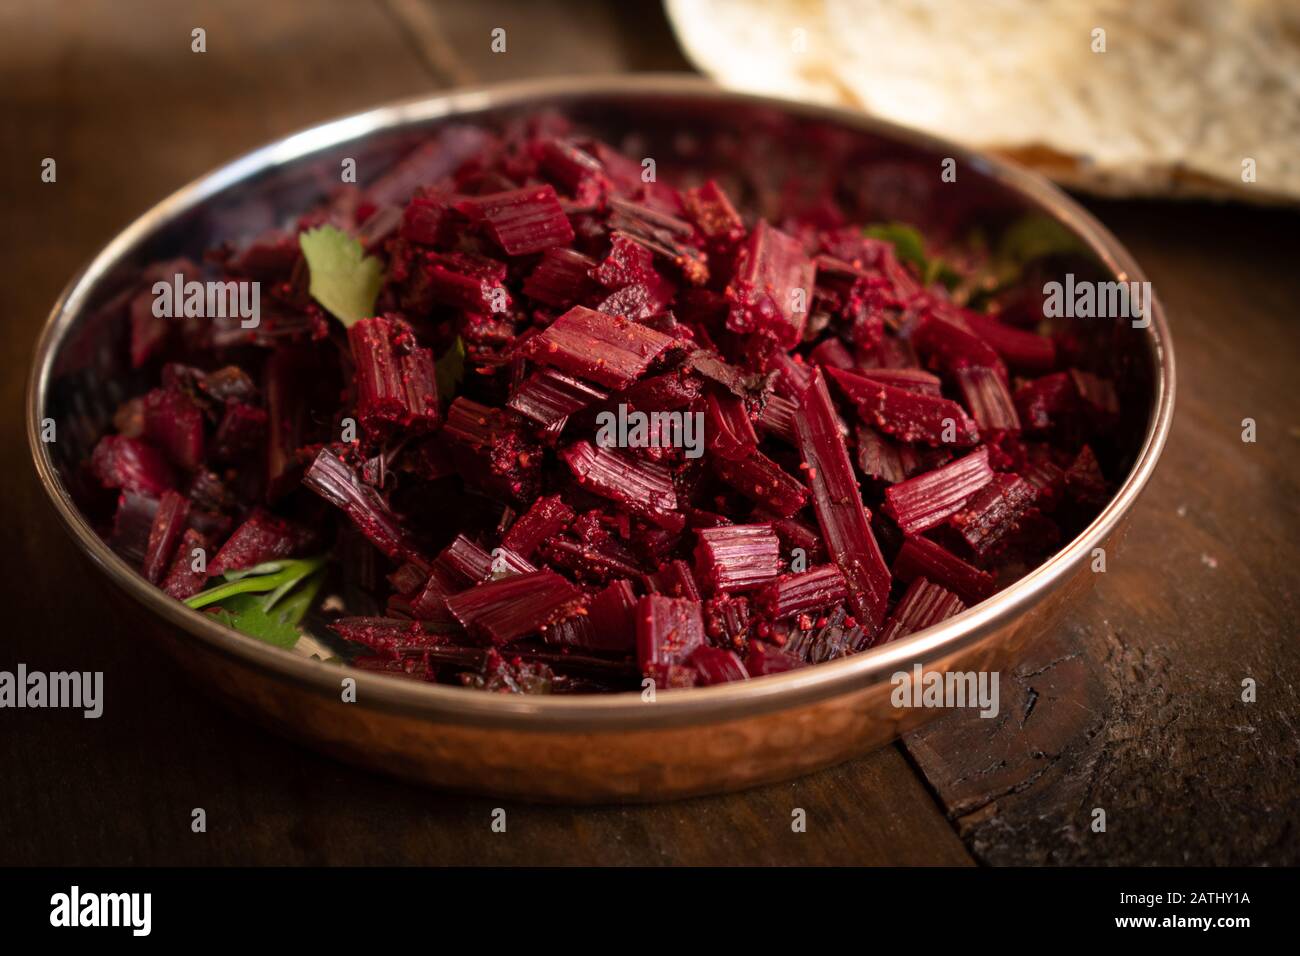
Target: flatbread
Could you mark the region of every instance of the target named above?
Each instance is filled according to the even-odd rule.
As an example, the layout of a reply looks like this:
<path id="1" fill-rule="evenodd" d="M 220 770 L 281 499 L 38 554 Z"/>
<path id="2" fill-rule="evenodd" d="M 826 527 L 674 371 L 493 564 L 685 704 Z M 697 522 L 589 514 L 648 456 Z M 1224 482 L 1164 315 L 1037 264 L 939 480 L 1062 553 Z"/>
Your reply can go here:
<path id="1" fill-rule="evenodd" d="M 1018 159 L 1071 186 L 1114 195 L 1197 195 L 1274 202 L 1300 202 L 1300 3 L 1275 0 L 870 0 L 665 0 L 670 19 L 688 56 L 705 72 L 731 88 L 856 107 L 883 118 Z M 1243 164 L 1253 160 L 1255 182 L 1243 181 Z M 1105 30 L 1105 52 L 1094 51 L 1097 29 Z"/>

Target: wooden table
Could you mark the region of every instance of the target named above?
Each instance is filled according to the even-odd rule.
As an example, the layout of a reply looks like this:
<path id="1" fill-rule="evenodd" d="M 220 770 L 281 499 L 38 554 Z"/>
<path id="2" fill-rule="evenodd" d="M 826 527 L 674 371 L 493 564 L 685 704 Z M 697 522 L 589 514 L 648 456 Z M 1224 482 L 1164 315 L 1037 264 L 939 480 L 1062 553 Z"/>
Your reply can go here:
<path id="1" fill-rule="evenodd" d="M 34 337 L 57 293 L 77 267 L 141 210 L 222 160 L 304 125 L 395 98 L 466 83 L 558 73 L 687 68 L 656 5 L 487 1 L 181 3 L 87 2 L 8 4 L 0 13 L 6 276 L 3 348 L 3 597 L 7 619 L 0 668 L 104 670 L 107 713 L 93 722 L 70 712 L 0 711 L 0 863 L 1283 863 L 1300 862 L 1297 522 L 1298 243 L 1296 213 L 1194 203 L 1089 202 L 1146 267 L 1171 316 L 1179 360 L 1179 409 L 1164 460 L 1136 513 L 1126 549 L 1113 558 L 1093 597 L 1003 683 L 1003 716 L 995 723 L 953 714 L 894 747 L 802 780 L 736 795 L 641 808 L 569 809 L 510 805 L 508 835 L 490 832 L 493 801 L 432 793 L 354 770 L 283 743 L 209 703 L 113 619 L 83 586 L 81 566 L 41 499 L 25 457 L 20 398 Z M 507 29 L 507 54 L 490 52 L 490 29 Z M 207 810 L 208 833 L 190 832 L 193 807 Z M 57 183 L 40 182 L 40 162 L 57 158 Z M 1257 420 L 1258 442 L 1240 441 L 1244 417 Z M 807 811 L 807 833 L 790 832 L 794 807 Z M 207 53 L 191 52 L 193 28 L 206 29 Z M 1240 700 L 1245 677 L 1257 681 L 1257 702 Z M 1096 807 L 1106 810 L 1106 832 L 1089 828 Z"/>

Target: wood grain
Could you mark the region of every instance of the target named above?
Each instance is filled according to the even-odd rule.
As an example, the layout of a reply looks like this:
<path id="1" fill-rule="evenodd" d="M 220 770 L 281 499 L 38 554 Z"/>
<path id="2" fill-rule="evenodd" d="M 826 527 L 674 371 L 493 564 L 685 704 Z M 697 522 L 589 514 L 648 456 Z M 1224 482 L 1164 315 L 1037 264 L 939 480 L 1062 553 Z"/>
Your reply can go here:
<path id="1" fill-rule="evenodd" d="M 1294 302 L 1299 298 L 1295 213 L 1206 204 L 1091 204 L 1144 265 L 1171 318 L 1180 377 L 1174 429 L 1161 463 L 1134 516 L 1126 544 L 1099 577 L 1095 597 L 1002 683 L 1002 713 L 996 726 L 966 714 L 950 716 L 906 739 L 907 749 L 977 858 L 986 863 L 1229 864 L 1300 862 L 1300 737 L 1296 728 L 1300 705 L 1296 543 L 1300 535 L 1300 437 L 1294 411 L 1294 381 L 1300 362 Z M 1257 421 L 1257 442 L 1241 441 L 1245 417 Z M 1256 703 L 1241 700 L 1247 677 L 1257 682 Z M 1106 832 L 1091 829 L 1095 807 L 1106 811 Z"/>

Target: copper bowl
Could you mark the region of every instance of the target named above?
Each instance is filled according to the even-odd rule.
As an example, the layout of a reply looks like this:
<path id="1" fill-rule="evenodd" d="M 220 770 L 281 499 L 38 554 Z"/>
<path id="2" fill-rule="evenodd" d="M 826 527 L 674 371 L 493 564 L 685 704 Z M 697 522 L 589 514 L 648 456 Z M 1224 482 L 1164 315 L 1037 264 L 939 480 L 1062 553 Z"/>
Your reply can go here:
<path id="1" fill-rule="evenodd" d="M 963 614 L 907 639 L 798 671 L 734 684 L 658 694 L 653 703 L 636 694 L 541 698 L 504 696 L 351 670 L 294 655 L 225 628 L 160 592 L 112 552 L 93 530 L 73 499 L 76 470 L 124 396 L 143 384 L 127 367 L 121 293 L 147 262 L 261 230 L 320 196 L 337 178 L 342 156 L 357 159 L 359 169 L 382 170 L 419 138 L 464 121 L 489 124 L 541 109 L 556 109 L 605 138 L 655 157 L 663 176 L 673 166 L 725 176 L 742 164 L 800 180 L 833 175 L 840 202 L 874 218 L 910 220 L 935 229 L 1004 222 L 1028 213 L 1050 217 L 1079 238 L 1098 277 L 1143 281 L 1129 253 L 1088 213 L 1040 177 L 995 159 L 851 112 L 722 91 L 705 82 L 682 76 L 639 76 L 532 82 L 425 97 L 382 107 L 296 133 L 230 163 L 167 197 L 117 236 L 62 293 L 39 337 L 25 410 L 33 462 L 54 509 L 96 571 L 108 601 L 162 645 L 207 690 L 274 729 L 343 759 L 439 787 L 550 801 L 647 801 L 741 788 L 807 773 L 879 747 L 939 712 L 892 706 L 890 676 L 919 662 L 928 670 L 997 671 L 1015 664 L 1025 644 L 1049 628 L 1090 589 L 1092 549 L 1114 547 L 1167 439 L 1174 403 L 1174 360 L 1162 308 L 1153 301 L 1146 330 L 1121 322 L 1096 323 L 1079 330 L 1122 376 L 1127 437 L 1120 453 L 1128 474 L 1113 499 L 1083 533 L 1017 583 Z M 956 158 L 959 183 L 941 183 L 937 172 L 943 158 Z M 58 441 L 43 444 L 40 425 L 47 416 L 56 422 Z M 341 680 L 356 680 L 356 703 L 342 702 Z"/>

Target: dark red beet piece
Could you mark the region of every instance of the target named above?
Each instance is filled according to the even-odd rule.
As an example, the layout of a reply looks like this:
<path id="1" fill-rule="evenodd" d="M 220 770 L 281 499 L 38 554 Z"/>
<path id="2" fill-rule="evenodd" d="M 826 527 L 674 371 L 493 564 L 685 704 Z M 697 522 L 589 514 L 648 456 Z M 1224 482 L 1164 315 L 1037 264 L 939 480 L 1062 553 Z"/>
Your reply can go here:
<path id="1" fill-rule="evenodd" d="M 144 400 L 144 436 L 151 444 L 163 450 L 172 463 L 186 471 L 193 471 L 203 462 L 205 442 L 203 411 L 191 397 L 180 389 L 153 389 Z"/>
<path id="2" fill-rule="evenodd" d="M 806 666 L 803 661 L 763 641 L 752 641 L 749 646 L 745 661 L 747 671 L 752 678 L 787 672 Z"/>
<path id="3" fill-rule="evenodd" d="M 706 686 L 740 680 L 748 679 L 749 675 L 739 656 L 733 651 L 706 645 L 696 649 L 689 659 L 689 664 L 699 673 L 699 684 Z"/>
<path id="4" fill-rule="evenodd" d="M 725 459 L 739 461 L 746 459 L 756 451 L 758 439 L 743 400 L 729 393 L 711 391 L 706 394 L 705 420 L 710 449 Z"/>
<path id="5" fill-rule="evenodd" d="M 761 221 L 741 249 L 728 295 L 732 305 L 727 320 L 727 329 L 739 333 L 760 333 L 771 337 L 779 347 L 789 349 L 798 344 L 803 334 L 814 283 L 815 267 L 797 240 Z"/>
<path id="6" fill-rule="evenodd" d="M 564 421 L 567 417 L 609 397 L 607 392 L 553 369 L 545 368 L 537 371 L 524 381 L 507 402 L 507 407 L 544 426 Z"/>
<path id="7" fill-rule="evenodd" d="M 541 542 L 559 533 L 571 524 L 575 516 L 573 509 L 566 504 L 559 495 L 550 495 L 536 500 L 527 511 L 513 523 L 502 538 L 503 546 L 510 548 L 526 558 L 531 557 Z"/>
<path id="8" fill-rule="evenodd" d="M 524 348 L 524 354 L 537 362 L 555 367 L 577 377 L 611 389 L 624 389 L 643 373 L 653 360 L 673 343 L 670 337 L 638 323 L 576 305 L 540 334 L 530 339 Z"/>
<path id="9" fill-rule="evenodd" d="M 636 612 L 637 657 L 642 674 L 652 679 L 662 688 L 694 683 L 694 678 L 682 675 L 679 671 L 695 651 L 705 643 L 700 601 L 684 598 L 670 598 L 658 595 L 650 595 L 639 599 Z"/>
<path id="10" fill-rule="evenodd" d="M 890 575 L 872 531 L 829 393 L 819 373 L 814 373 L 812 383 L 804 393 L 794 416 L 801 451 L 813 491 L 813 502 L 819 525 L 826 538 L 832 558 L 843 573 L 851 603 L 860 621 L 874 634 L 884 620 L 890 587 Z"/>
<path id="11" fill-rule="evenodd" d="M 1003 378 L 991 369 L 969 365 L 957 370 L 955 375 L 967 407 L 982 431 L 1019 431 L 1020 423 L 1012 396 Z"/>
<path id="12" fill-rule="evenodd" d="M 990 482 L 970 497 L 962 507 L 948 519 L 948 523 L 958 532 L 977 557 L 983 558 L 1015 530 L 1020 519 L 1034 504 L 1037 496 L 1034 488 L 1016 475 L 1001 473 L 993 476 Z"/>
<path id="13" fill-rule="evenodd" d="M 469 216 L 471 220 L 484 222 L 491 236 L 507 255 L 516 256 L 539 252 L 551 247 L 568 245 L 574 238 L 573 229 L 560 204 L 553 187 L 544 185 L 464 199 L 456 203 L 457 210 Z"/>
<path id="14" fill-rule="evenodd" d="M 776 578 L 781 572 L 780 541 L 770 524 L 750 524 L 701 529 L 697 532 L 698 542 L 695 553 L 695 567 L 700 578 L 710 590 L 723 592 L 751 590 L 760 587 Z"/>
<path id="15" fill-rule="evenodd" d="M 936 469 L 891 486 L 885 490 L 885 510 L 907 534 L 916 534 L 935 526 L 959 510 L 970 496 L 989 483 L 994 474 L 988 463 L 988 448 L 982 447 L 962 458 Z"/>
<path id="16" fill-rule="evenodd" d="M 91 463 L 95 475 L 105 488 L 117 488 L 155 498 L 176 485 L 174 471 L 161 452 L 141 439 L 107 435 L 100 439 L 94 450 Z"/>
<path id="17" fill-rule="evenodd" d="M 672 478 L 667 470 L 652 462 L 630 458 L 615 451 L 597 447 L 584 440 L 575 443 L 562 450 L 561 455 L 582 487 L 619 504 L 632 513 L 670 530 L 678 531 L 684 527 L 685 519 L 677 510 L 678 504 Z"/>
<path id="18" fill-rule="evenodd" d="M 842 573 L 836 565 L 830 564 L 799 573 L 785 575 L 764 587 L 756 597 L 756 603 L 774 619 L 835 606 L 848 598 L 848 590 Z"/>
<path id="19" fill-rule="evenodd" d="M 587 618 L 591 626 L 592 649 L 607 652 L 636 652 L 636 616 L 637 600 L 631 582 L 625 579 L 614 580 L 593 597 L 589 605 Z"/>
<path id="20" fill-rule="evenodd" d="M 561 308 L 569 308 L 586 299 L 597 287 L 589 275 L 597 265 L 593 259 L 575 250 L 565 248 L 554 247 L 547 249 L 523 285 L 525 295 L 545 304 Z"/>
<path id="21" fill-rule="evenodd" d="M 431 349 L 417 347 L 411 328 L 399 320 L 386 317 L 359 320 L 348 329 L 348 337 L 355 360 L 359 419 L 364 428 L 373 429 L 394 426 L 405 428 L 433 428 L 440 420 L 434 364 Z"/>
<path id="22" fill-rule="evenodd" d="M 992 575 L 971 566 L 939 545 L 924 537 L 908 536 L 892 565 L 893 575 L 906 582 L 926 578 L 957 594 L 968 606 L 976 604 L 990 596 L 996 588 L 995 581 Z"/>
<path id="23" fill-rule="evenodd" d="M 220 576 L 228 571 L 243 570 L 263 563 L 293 556 L 307 543 L 308 537 L 303 530 L 259 508 L 238 527 L 208 564 L 208 576 Z"/>
<path id="24" fill-rule="evenodd" d="M 555 572 L 543 569 L 532 573 L 515 575 L 484 583 L 447 598 L 447 606 L 458 621 L 472 633 L 497 644 L 503 644 L 531 634 L 540 633 L 561 620 L 585 609 L 586 600 L 580 591 Z"/>
<path id="25" fill-rule="evenodd" d="M 189 515 L 189 500 L 176 492 L 168 489 L 161 497 L 150 532 L 143 562 L 142 573 L 152 583 L 158 583 L 169 567 L 178 543 L 185 532 Z"/>
<path id="26" fill-rule="evenodd" d="M 804 506 L 808 498 L 808 490 L 761 452 L 756 451 L 742 461 L 730 461 L 720 455 L 711 458 L 711 464 L 718 477 L 746 497 L 782 518 L 792 516 Z"/>
<path id="27" fill-rule="evenodd" d="M 906 442 L 921 442 L 934 446 L 942 445 L 967 446 L 976 444 L 979 440 L 978 426 L 957 403 L 940 397 L 914 392 L 873 381 L 861 375 L 835 369 L 827 369 L 829 375 L 849 400 L 854 403 L 861 419 Z"/>
<path id="28" fill-rule="evenodd" d="M 1021 330 L 1005 324 L 990 316 L 973 313 L 966 313 L 966 322 L 973 332 L 989 344 L 1000 357 L 1011 367 L 1025 372 L 1040 373 L 1050 371 L 1055 364 L 1056 358 L 1053 338 Z"/>
<path id="29" fill-rule="evenodd" d="M 327 501 L 341 509 L 364 535 L 387 556 L 427 566 L 427 562 L 414 540 L 403 528 L 401 520 L 394 514 L 378 491 L 362 482 L 354 470 L 327 448 L 321 450 L 303 478 L 303 483 Z"/>
<path id="30" fill-rule="evenodd" d="M 959 597 L 922 577 L 917 577 L 912 581 L 882 630 L 878 643 L 884 643 L 923 630 L 966 610 Z"/>
<path id="31" fill-rule="evenodd" d="M 206 555 L 207 541 L 201 533 L 191 528 L 183 533 L 171 564 L 160 586 L 165 593 L 179 600 L 184 600 L 200 592 L 208 576 L 206 571 L 194 571 L 194 565 L 196 560 L 195 551 L 202 550 Z"/>

